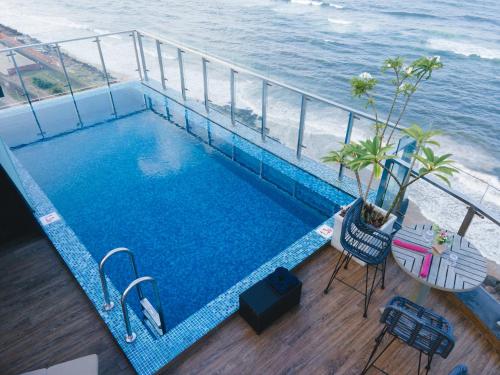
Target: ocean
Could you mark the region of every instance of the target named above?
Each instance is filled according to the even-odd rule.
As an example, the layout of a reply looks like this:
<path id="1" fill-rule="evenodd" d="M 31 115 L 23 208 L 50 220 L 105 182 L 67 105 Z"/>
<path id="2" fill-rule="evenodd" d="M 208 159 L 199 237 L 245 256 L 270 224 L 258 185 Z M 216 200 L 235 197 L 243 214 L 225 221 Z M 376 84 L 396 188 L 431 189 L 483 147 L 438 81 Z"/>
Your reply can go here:
<path id="1" fill-rule="evenodd" d="M 453 179 L 453 187 L 481 203 L 500 218 L 500 144 L 498 136 L 500 126 L 500 2 L 492 0 L 462 2 L 447 0 L 401 2 L 396 0 L 322 1 L 297 0 L 191 1 L 99 0 L 78 1 L 58 0 L 1 0 L 0 22 L 43 41 L 48 41 L 136 28 L 178 41 L 314 93 L 364 111 L 363 103 L 351 97 L 349 83 L 350 77 L 366 71 L 383 81 L 388 79 L 379 72 L 384 59 L 391 56 L 403 56 L 409 61 L 422 55 L 439 55 L 445 66 L 424 85 L 409 107 L 404 124 L 416 122 L 427 128 L 443 130 L 442 150 L 453 153 L 458 166 L 464 172 Z M 424 185 L 413 188 L 410 195 L 428 218 L 456 230 L 466 210 L 464 206 L 438 194 Z M 484 254 L 500 264 L 500 229 L 487 221 L 476 218 L 468 234 Z M 309 139 L 319 139 L 335 132 L 325 113 L 316 113 L 309 121 Z M 258 95 L 258 88 L 250 82 L 239 87 L 247 90 L 246 108 L 254 110 L 252 97 Z M 287 114 L 293 113 L 297 106 L 283 97 L 277 115 L 281 114 L 285 124 Z M 386 112 L 390 103 L 386 84 L 380 84 L 379 109 Z M 286 127 L 276 129 L 286 138 Z M 221 84 L 220 92 L 213 95 L 227 96 Z"/>

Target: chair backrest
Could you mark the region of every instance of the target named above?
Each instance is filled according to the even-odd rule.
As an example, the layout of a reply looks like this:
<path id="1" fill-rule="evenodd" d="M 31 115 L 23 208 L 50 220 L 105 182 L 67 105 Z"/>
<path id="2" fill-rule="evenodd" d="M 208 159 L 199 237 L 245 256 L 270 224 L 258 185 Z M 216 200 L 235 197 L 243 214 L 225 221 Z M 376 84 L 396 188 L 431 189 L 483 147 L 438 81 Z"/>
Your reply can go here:
<path id="1" fill-rule="evenodd" d="M 385 324 L 387 331 L 409 345 L 431 356 L 437 354 L 444 358 L 446 358 L 454 347 L 455 341 L 451 331 L 451 326 L 446 319 L 435 313 L 431 310 L 427 309 L 401 297 L 395 297 L 387 305 L 381 318 L 381 322 Z"/>
<path id="2" fill-rule="evenodd" d="M 370 225 L 365 223 L 362 218 L 363 200 L 359 197 L 349 208 L 345 215 L 343 222 L 340 241 L 344 249 L 352 255 L 369 264 L 381 264 L 387 256 L 391 246 L 392 236 L 386 233 L 381 231 Z"/>

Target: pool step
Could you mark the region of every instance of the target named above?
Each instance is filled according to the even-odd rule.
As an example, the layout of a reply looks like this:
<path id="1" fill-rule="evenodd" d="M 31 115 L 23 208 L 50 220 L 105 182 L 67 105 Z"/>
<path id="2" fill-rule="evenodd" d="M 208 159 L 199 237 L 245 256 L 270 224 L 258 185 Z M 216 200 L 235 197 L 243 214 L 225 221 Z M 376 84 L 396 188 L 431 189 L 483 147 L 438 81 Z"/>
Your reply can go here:
<path id="1" fill-rule="evenodd" d="M 147 298 L 144 298 L 139 301 L 142 307 L 142 311 L 145 319 L 143 320 L 149 322 L 149 327 L 152 327 L 159 336 L 163 335 L 163 327 L 161 326 L 161 322 L 159 314 Z"/>

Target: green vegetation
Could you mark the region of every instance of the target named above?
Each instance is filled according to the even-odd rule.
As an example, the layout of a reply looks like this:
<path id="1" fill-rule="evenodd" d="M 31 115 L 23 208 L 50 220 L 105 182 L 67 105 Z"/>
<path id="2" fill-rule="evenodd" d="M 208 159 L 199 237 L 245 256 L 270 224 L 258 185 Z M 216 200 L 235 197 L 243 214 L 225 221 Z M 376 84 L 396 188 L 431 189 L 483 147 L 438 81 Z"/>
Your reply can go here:
<path id="1" fill-rule="evenodd" d="M 373 136 L 363 141 L 343 145 L 340 151 L 331 151 L 322 161 L 340 163 L 353 171 L 357 179 L 359 195 L 364 200 L 366 209 L 369 192 L 375 178 L 380 178 L 383 169 L 389 173 L 398 186 L 398 192 L 390 205 L 387 213 L 382 220 L 382 224 L 388 220 L 389 216 L 399 206 L 407 188 L 416 181 L 425 176 L 431 174 L 449 184 L 449 177 L 458 172 L 450 158 L 451 154 L 436 155 L 433 149 L 439 147 L 439 143 L 434 138 L 442 133 L 436 130 L 425 130 L 416 123 L 402 130 L 405 135 L 414 140 L 415 144 L 415 149 L 410 158 L 409 170 L 417 169 L 416 176 L 408 172 L 402 180 L 395 175 L 385 165 L 385 160 L 397 158 L 393 153 L 394 145 L 392 141 L 395 130 L 402 118 L 413 95 L 417 90 L 420 84 L 430 79 L 433 72 L 444 67 L 438 55 L 433 57 L 422 57 L 405 66 L 401 57 L 387 59 L 382 68 L 382 73 L 391 72 L 393 76 L 391 82 L 394 88 L 390 110 L 386 118 L 380 118 L 377 110 L 374 92 L 378 82 L 372 75 L 366 72 L 362 73 L 351 80 L 352 93 L 354 97 L 365 99 L 366 107 L 373 111 L 375 119 Z M 366 168 L 372 168 L 365 192 L 360 179 L 360 171 Z M 391 116 L 396 119 L 395 124 L 391 124 Z"/>
<path id="2" fill-rule="evenodd" d="M 32 83 L 37 87 L 43 90 L 47 90 L 51 92 L 53 94 L 59 94 L 64 92 L 63 88 L 61 86 L 58 82 L 53 82 L 45 78 L 36 76 L 32 78 Z"/>

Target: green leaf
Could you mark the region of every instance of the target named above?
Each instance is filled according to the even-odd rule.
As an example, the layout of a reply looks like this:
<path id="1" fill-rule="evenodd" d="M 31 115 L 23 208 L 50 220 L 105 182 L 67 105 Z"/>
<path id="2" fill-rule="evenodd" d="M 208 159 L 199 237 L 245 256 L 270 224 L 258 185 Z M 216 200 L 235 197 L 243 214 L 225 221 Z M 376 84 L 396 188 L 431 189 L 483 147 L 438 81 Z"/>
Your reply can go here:
<path id="1" fill-rule="evenodd" d="M 435 174 L 435 176 L 442 180 L 449 186 L 451 186 L 451 184 L 448 178 L 440 174 Z"/>

